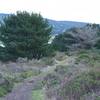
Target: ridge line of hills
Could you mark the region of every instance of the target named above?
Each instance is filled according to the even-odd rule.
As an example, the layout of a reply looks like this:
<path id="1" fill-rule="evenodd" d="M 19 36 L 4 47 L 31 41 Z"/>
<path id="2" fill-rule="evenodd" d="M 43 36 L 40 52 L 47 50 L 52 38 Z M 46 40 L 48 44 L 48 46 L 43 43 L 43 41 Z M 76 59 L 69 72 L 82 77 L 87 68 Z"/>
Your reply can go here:
<path id="1" fill-rule="evenodd" d="M 50 19 L 48 19 L 48 22 L 51 23 L 49 24 L 53 26 L 52 34 L 59 34 L 64 32 L 68 29 L 75 27 L 82 27 L 86 25 L 88 23 L 83 22 L 69 21 L 58 21 Z M 10 14 L 0 13 L 0 21 L 4 19 L 3 18 L 7 16 L 8 15 Z"/>

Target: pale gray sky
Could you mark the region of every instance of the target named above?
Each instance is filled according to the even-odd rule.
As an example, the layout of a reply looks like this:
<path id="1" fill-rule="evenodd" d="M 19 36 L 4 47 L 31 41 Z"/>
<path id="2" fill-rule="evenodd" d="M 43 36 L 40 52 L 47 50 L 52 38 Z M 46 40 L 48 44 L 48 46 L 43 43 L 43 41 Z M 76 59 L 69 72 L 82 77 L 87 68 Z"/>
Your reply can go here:
<path id="1" fill-rule="evenodd" d="M 43 17 L 57 20 L 63 20 L 78 21 L 85 22 L 100 23 L 100 0 L 0 0 L 0 13 L 14 13 L 19 10 L 22 11 L 26 11 L 24 10 L 31 12 L 41 13 L 41 14 Z"/>

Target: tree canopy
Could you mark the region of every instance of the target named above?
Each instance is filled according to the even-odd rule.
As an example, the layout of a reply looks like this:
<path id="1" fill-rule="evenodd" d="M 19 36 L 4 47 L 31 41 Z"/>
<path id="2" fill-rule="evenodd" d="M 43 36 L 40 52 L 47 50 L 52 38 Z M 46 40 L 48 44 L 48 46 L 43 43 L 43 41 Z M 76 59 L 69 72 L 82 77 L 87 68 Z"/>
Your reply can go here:
<path id="1" fill-rule="evenodd" d="M 50 39 L 51 26 L 49 25 L 47 20 L 43 18 L 40 14 L 32 13 L 31 14 L 27 12 L 23 11 L 25 12 L 17 12 L 17 15 L 13 14 L 6 17 L 4 19 L 0 26 L 0 40 L 4 45 L 5 46 L 4 48 L 0 48 L 0 50 L 5 52 L 6 54 L 2 53 L 0 55 L 0 59 L 5 58 L 4 56 L 7 54 L 9 59 L 17 59 L 19 57 L 26 57 L 30 59 L 35 58 L 39 59 L 40 58 L 43 56 L 47 55 L 48 44 L 48 40 Z M 3 49 L 5 50 L 2 50 Z"/>

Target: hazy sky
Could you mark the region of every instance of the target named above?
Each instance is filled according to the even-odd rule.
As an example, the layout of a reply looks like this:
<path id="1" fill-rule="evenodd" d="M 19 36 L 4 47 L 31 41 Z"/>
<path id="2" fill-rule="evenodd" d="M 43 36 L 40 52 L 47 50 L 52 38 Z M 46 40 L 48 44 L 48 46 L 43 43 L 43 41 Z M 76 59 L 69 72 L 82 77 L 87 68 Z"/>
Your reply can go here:
<path id="1" fill-rule="evenodd" d="M 41 14 L 43 17 L 57 20 L 65 20 L 76 21 L 87 22 L 100 23 L 100 0 L 0 0 L 0 13 L 14 13 L 19 10 L 23 11 L 23 10 L 25 11 L 41 13 Z"/>

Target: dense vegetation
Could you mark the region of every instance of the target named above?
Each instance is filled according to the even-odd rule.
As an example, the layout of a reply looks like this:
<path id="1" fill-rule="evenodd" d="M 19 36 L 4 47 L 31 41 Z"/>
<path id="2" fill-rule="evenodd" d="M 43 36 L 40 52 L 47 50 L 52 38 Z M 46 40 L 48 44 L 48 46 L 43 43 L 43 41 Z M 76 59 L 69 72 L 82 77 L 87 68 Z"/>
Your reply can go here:
<path id="1" fill-rule="evenodd" d="M 12 89 L 14 84 L 13 84 L 12 80 L 9 79 L 2 76 L 4 75 L 0 74 L 0 97 L 6 95 L 9 91 L 10 93 Z"/>
<path id="2" fill-rule="evenodd" d="M 35 13 L 30 14 L 26 12 L 17 12 L 17 14 L 15 15 L 10 15 L 3 20 L 0 27 L 0 38 L 2 45 L 1 47 L 0 45 L 0 60 L 5 61 L 9 61 L 7 62 L 0 62 L 0 97 L 4 96 L 9 92 L 11 92 L 11 94 L 7 96 L 7 100 L 15 100 L 18 96 L 18 100 L 24 99 L 26 95 L 24 94 L 28 94 L 31 95 L 32 99 L 39 100 L 100 100 L 100 25 L 94 24 L 88 24 L 85 26 L 81 28 L 72 28 L 68 30 L 61 34 L 57 35 L 55 39 L 49 45 L 48 41 L 50 41 L 51 31 L 51 27 L 45 19 L 39 14 L 33 14 Z M 52 51 L 56 51 L 53 54 Z M 8 98 L 11 97 L 10 99 Z"/>
<path id="3" fill-rule="evenodd" d="M 0 39 L 5 47 L 0 47 L 0 59 L 3 60 L 14 60 L 18 58 L 19 57 L 26 57 L 30 59 L 34 58 L 38 59 L 42 57 L 47 55 L 48 45 L 48 41 L 50 38 L 51 27 L 48 23 L 46 19 L 42 18 L 43 17 L 39 14 L 35 14 L 35 13 L 30 14 L 27 12 L 17 12 L 17 14 L 15 15 L 10 15 L 4 19 L 0 26 Z"/>
<path id="4" fill-rule="evenodd" d="M 57 35 L 53 42 L 53 46 L 54 46 L 56 50 L 63 51 L 75 50 L 82 49 L 90 49 L 94 47 L 99 48 L 100 48 L 100 26 L 97 24 L 87 24 L 87 25 L 81 28 L 73 28 L 68 30 L 62 34 Z"/>

